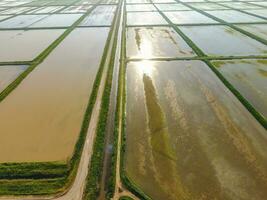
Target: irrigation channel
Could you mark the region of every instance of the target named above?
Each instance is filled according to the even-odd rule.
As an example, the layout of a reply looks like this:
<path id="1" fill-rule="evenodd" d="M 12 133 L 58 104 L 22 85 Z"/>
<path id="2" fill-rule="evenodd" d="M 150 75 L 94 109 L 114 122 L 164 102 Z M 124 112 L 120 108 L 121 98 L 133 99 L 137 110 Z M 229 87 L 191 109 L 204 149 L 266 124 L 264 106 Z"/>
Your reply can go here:
<path id="1" fill-rule="evenodd" d="M 34 109 L 24 109 L 31 104 L 39 109 L 38 94 L 42 94 L 38 88 L 49 88 L 50 93 L 45 98 L 52 101 L 47 109 L 40 109 L 41 115 L 54 114 L 54 108 L 62 104 L 69 108 L 77 100 L 54 103 L 52 95 L 63 93 L 62 98 L 68 99 L 77 89 L 60 91 L 48 84 L 33 84 L 43 73 L 60 79 L 55 63 L 69 73 L 59 81 L 50 81 L 61 89 L 66 77 L 68 88 L 81 83 L 78 78 L 71 75 L 85 72 L 83 66 L 85 62 L 80 61 L 90 50 L 90 65 L 100 65 L 99 73 L 95 68 L 86 80 L 100 76 L 92 109 L 81 151 L 74 177 L 63 191 L 53 194 L 0 196 L 0 200 L 85 200 L 90 191 L 96 200 L 117 199 L 128 197 L 135 200 L 139 199 L 172 200 L 180 199 L 265 200 L 267 181 L 267 100 L 267 15 L 267 1 L 255 1 L 195 0 L 36 0 L 0 0 L 0 39 L 8 48 L 0 54 L 0 82 L 0 110 L 0 120 L 6 123 L 0 126 L 0 131 L 18 132 L 29 122 L 23 133 L 38 132 L 39 126 L 35 126 Z M 75 146 L 74 141 L 79 136 L 75 135 L 64 145 L 40 145 L 44 149 L 37 151 L 31 151 L 37 147 L 22 143 L 23 137 L 16 143 L 18 147 L 11 156 L 3 155 L 0 159 L 3 163 L 8 162 L 36 160 L 40 162 L 47 162 L 69 158 Z M 78 132 L 87 96 L 81 92 L 75 95 L 86 98 L 79 99 L 79 109 L 72 108 L 78 116 L 70 128 Z M 79 40 L 78 34 L 89 35 L 91 30 L 95 31 L 90 37 L 97 35 L 102 38 L 101 45 L 87 37 L 88 49 L 84 47 L 81 41 L 75 45 L 69 42 L 72 38 Z M 50 120 L 40 119 L 44 133 L 65 133 L 69 131 L 58 122 L 54 131 L 50 126 Z M 27 46 L 29 52 L 19 47 L 36 36 L 38 45 L 31 43 Z M 25 97 L 25 105 L 21 103 L 16 106 L 16 112 L 10 113 L 16 104 L 17 97 Z M 57 58 L 64 49 L 69 63 Z M 7 143 L 0 148 L 6 150 L 11 139 L 0 134 L 0 138 L 6 139 Z M 66 117 L 69 113 L 62 108 L 58 117 Z M 15 116 L 20 122 L 17 126 L 10 127 Z M 99 142 L 99 128 L 104 126 L 103 137 Z M 106 100 L 108 104 L 104 122 L 101 117 L 105 110 Z M 35 140 L 36 144 L 40 138 L 30 135 L 28 140 Z M 64 144 L 64 136 L 53 138 Z M 91 191 L 88 187 L 89 180 L 93 180 Z M 40 134 L 44 139 L 42 144 L 46 144 L 45 134 Z M 95 90 L 91 81 L 89 91 Z M 24 95 L 33 91 L 36 96 Z M 30 113 L 28 117 L 23 118 L 23 113 Z M 39 156 L 42 151 L 50 155 Z M 77 68 L 68 71 L 75 63 Z M 72 57 L 78 59 L 72 64 Z M 88 89 L 87 81 L 83 88 Z M 18 46 L 15 54 L 11 52 Z M 91 54 L 94 49 L 96 55 Z"/>

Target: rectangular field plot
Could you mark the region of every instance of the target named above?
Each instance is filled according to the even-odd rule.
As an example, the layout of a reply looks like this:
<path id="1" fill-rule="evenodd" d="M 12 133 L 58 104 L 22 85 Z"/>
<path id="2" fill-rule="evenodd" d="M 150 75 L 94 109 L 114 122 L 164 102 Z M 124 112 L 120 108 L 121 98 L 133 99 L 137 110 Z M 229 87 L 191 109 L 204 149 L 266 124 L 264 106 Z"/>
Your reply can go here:
<path id="1" fill-rule="evenodd" d="M 37 9 L 27 12 L 27 13 L 36 14 L 41 14 L 52 13 L 56 12 L 64 7 L 62 6 L 49 6 L 45 7 L 41 7 Z"/>
<path id="2" fill-rule="evenodd" d="M 260 113 L 267 119 L 267 60 L 230 60 L 226 61 L 215 61 L 214 64 L 217 68 L 230 83 L 256 108 L 256 110 Z"/>
<path id="3" fill-rule="evenodd" d="M 172 11 L 187 10 L 191 10 L 190 8 L 182 4 L 174 3 L 170 3 L 166 4 L 155 4 L 158 9 L 162 11 Z"/>
<path id="4" fill-rule="evenodd" d="M 191 48 L 187 45 L 185 41 L 171 28 L 164 27 L 144 28 L 137 27 L 135 28 L 128 28 L 127 35 L 127 56 L 131 58 L 141 58 L 164 57 L 189 57 L 195 55 Z"/>
<path id="5" fill-rule="evenodd" d="M 153 3 L 178 3 L 174 0 L 152 0 Z"/>
<path id="6" fill-rule="evenodd" d="M 267 9 L 254 9 L 256 10 L 252 9 L 254 10 L 243 10 L 249 13 L 257 15 L 263 17 L 267 18 Z"/>
<path id="7" fill-rule="evenodd" d="M 241 23 L 252 22 L 267 22 L 266 20 L 260 18 L 247 14 L 234 10 L 219 10 L 217 11 L 206 11 L 207 13 L 212 15 L 227 22 L 232 23 L 238 23 L 243 22 Z"/>
<path id="8" fill-rule="evenodd" d="M 24 28 L 29 26 L 36 22 L 45 18 L 46 17 L 48 17 L 48 15 L 21 15 L 14 17 L 1 22 L 0 23 L 0 28 Z"/>
<path id="9" fill-rule="evenodd" d="M 4 101 L 0 103 L 0 119 L 1 123 L 0 130 L 0 162 L 52 161 L 60 160 L 63 161 L 70 158 L 73 152 L 74 146 L 79 135 L 85 111 L 93 85 L 94 80 L 98 70 L 109 28 L 81 28 L 73 31 L 40 65 L 35 68 L 11 94 L 6 97 Z"/>
<path id="10" fill-rule="evenodd" d="M 187 27 L 180 27 L 181 30 L 201 49 L 208 55 L 225 56 L 239 56 L 260 55 L 267 55 L 267 46 L 255 40 L 232 29 L 226 26 L 189 26 Z"/>
<path id="11" fill-rule="evenodd" d="M 37 22 L 30 26 L 31 27 L 51 27 L 65 27 L 70 26 L 82 16 L 82 14 L 53 14 Z"/>
<path id="12" fill-rule="evenodd" d="M 267 2 L 266 1 L 263 1 L 259 2 L 254 2 L 252 3 L 261 7 L 265 7 L 266 8 L 267 6 Z"/>
<path id="13" fill-rule="evenodd" d="M 88 11 L 92 6 L 90 5 L 82 5 L 78 6 L 71 6 L 67 8 L 60 12 L 63 13 L 84 13 Z"/>
<path id="14" fill-rule="evenodd" d="M 126 0 L 126 3 L 129 4 L 138 4 L 151 3 L 149 0 Z"/>
<path id="15" fill-rule="evenodd" d="M 105 26 L 103 25 L 109 26 L 111 25 L 115 14 L 116 6 L 108 6 L 102 5 L 97 7 L 81 22 L 80 26 Z"/>
<path id="16" fill-rule="evenodd" d="M 188 3 L 188 5 L 193 6 L 195 8 L 202 10 L 220 10 L 227 9 L 227 8 L 221 5 L 213 3 Z"/>
<path id="17" fill-rule="evenodd" d="M 165 15 L 175 24 L 197 24 L 202 23 L 200 24 L 211 23 L 218 23 L 218 22 L 202 14 L 197 12 L 198 11 L 175 11 L 173 12 L 164 12 Z"/>
<path id="18" fill-rule="evenodd" d="M 231 8 L 244 10 L 242 9 L 258 9 L 262 8 L 256 5 L 251 4 L 244 2 L 222 2 L 219 4 L 224 5 L 229 7 Z"/>
<path id="19" fill-rule="evenodd" d="M 267 195 L 267 181 L 264 177 L 267 177 L 267 137 L 266 130 L 262 127 L 204 63 L 197 61 L 178 61 L 160 62 L 145 61 L 141 62 L 130 62 L 127 67 L 126 116 L 126 127 L 125 132 L 126 138 L 124 170 L 131 181 L 146 194 L 155 200 L 175 200 L 179 199 L 194 200 L 202 198 L 209 200 L 214 199 L 227 199 L 231 200 L 242 199 L 248 200 L 252 199 L 263 200 Z"/>
<path id="20" fill-rule="evenodd" d="M 133 12 L 131 13 L 127 13 L 127 25 L 148 25 L 167 24 L 166 20 L 157 12 Z"/>
<path id="21" fill-rule="evenodd" d="M 25 12 L 29 10 L 34 9 L 34 7 L 14 7 L 16 8 L 11 8 L 4 11 L 1 11 L 0 13 L 1 15 L 10 14 L 19 14 L 23 12 Z"/>
<path id="22" fill-rule="evenodd" d="M 154 5 L 152 4 L 136 4 L 134 5 L 126 5 L 126 8 L 127 12 L 136 11 L 155 11 L 156 9 Z"/>
<path id="23" fill-rule="evenodd" d="M 36 57 L 65 31 L 63 30 L 30 30 L 26 31 L 20 30 L 13 30 L 11 31 L 0 31 L 0 62 L 19 61 L 28 61 L 32 60 Z"/>
<path id="24" fill-rule="evenodd" d="M 266 40 L 267 40 L 267 24 L 248 24 L 246 25 L 240 25 L 236 26 L 238 27 L 253 34 L 262 38 Z"/>
<path id="25" fill-rule="evenodd" d="M 10 15 L 1 15 L 0 17 L 0 21 L 8 18 L 12 16 Z"/>
<path id="26" fill-rule="evenodd" d="M 12 82 L 23 72 L 27 69 L 27 66 L 23 66 L 15 65 L 13 66 L 11 65 L 7 66 L 0 66 L 0 93 Z"/>

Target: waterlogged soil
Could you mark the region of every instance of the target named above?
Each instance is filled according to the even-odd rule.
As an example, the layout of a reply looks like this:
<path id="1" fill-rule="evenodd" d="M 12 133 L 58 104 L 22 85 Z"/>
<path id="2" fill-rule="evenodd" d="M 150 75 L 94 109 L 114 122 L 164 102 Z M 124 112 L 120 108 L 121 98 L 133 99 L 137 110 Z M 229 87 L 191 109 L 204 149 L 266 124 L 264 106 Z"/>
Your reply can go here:
<path id="1" fill-rule="evenodd" d="M 13 65 L 15 66 L 10 65 L 8 66 L 0 66 L 0 93 L 12 82 L 24 71 L 27 69 L 27 66 L 19 66 Z"/>
<path id="2" fill-rule="evenodd" d="M 0 107 L 0 119 L 1 123 L 0 130 L 0 162 L 48 161 L 65 160 L 70 158 L 79 134 L 85 112 L 96 74 L 98 70 L 109 28 L 82 28 L 75 30 L 47 57 L 45 61 L 35 68 L 18 87 L 1 102 Z"/>
<path id="3" fill-rule="evenodd" d="M 238 27 L 253 34 L 262 38 L 266 40 L 267 40 L 267 24 L 248 24 L 246 25 L 237 25 L 237 27 Z"/>
<path id="4" fill-rule="evenodd" d="M 164 14 L 173 22 L 171 23 L 178 24 L 197 24 L 214 23 L 218 23 L 218 22 L 202 14 L 195 11 L 176 11 L 172 12 L 164 12 Z"/>
<path id="5" fill-rule="evenodd" d="M 251 115 L 205 64 L 199 61 L 175 61 L 163 62 L 144 61 L 129 63 L 127 67 L 126 124 L 126 141 L 125 168 L 127 176 L 143 191 L 155 200 L 175 200 L 179 199 L 194 200 L 212 199 L 223 200 L 264 200 L 267 194 L 267 138 L 266 131 Z"/>
<path id="6" fill-rule="evenodd" d="M 115 14 L 116 6 L 106 6 L 102 5 L 97 7 L 82 21 L 80 26 L 105 26 L 103 25 L 109 26 L 112 24 L 113 18 Z"/>
<path id="7" fill-rule="evenodd" d="M 258 22 L 266 22 L 266 20 L 260 18 L 247 14 L 234 10 L 218 10 L 214 11 L 205 11 L 208 13 L 218 18 L 230 23 L 237 23 Z"/>
<path id="8" fill-rule="evenodd" d="M 127 28 L 127 56 L 131 58 L 141 58 L 164 57 L 189 57 L 195 55 L 193 51 L 186 43 L 172 28 L 164 27 L 159 27 L 147 28 L 138 27 L 134 28 Z"/>
<path id="9" fill-rule="evenodd" d="M 172 11 L 187 10 L 191 10 L 190 8 L 182 4 L 173 3 L 170 3 L 166 4 L 155 4 L 158 9 L 162 11 Z"/>
<path id="10" fill-rule="evenodd" d="M 37 22 L 30 26 L 31 27 L 65 27 L 70 26 L 82 16 L 82 14 L 54 14 L 47 17 L 42 20 Z"/>
<path id="11" fill-rule="evenodd" d="M 163 24 L 167 24 L 166 20 L 157 12 L 128 12 L 127 15 L 127 25 L 152 25 Z"/>
<path id="12" fill-rule="evenodd" d="M 211 55 L 222 56 L 239 56 L 260 55 L 267 55 L 267 46 L 249 37 L 226 26 L 188 26 L 186 27 L 179 27 L 195 44 L 207 54 Z"/>
<path id="13" fill-rule="evenodd" d="M 260 113 L 267 119 L 267 60 L 229 60 L 225 61 L 215 61 L 214 63 L 217 68 L 230 83 L 256 108 L 256 110 Z"/>
<path id="14" fill-rule="evenodd" d="M 47 15 L 19 15 L 1 22 L 0 23 L 0 28 L 25 28 L 49 16 Z"/>
<path id="15" fill-rule="evenodd" d="M 28 61 L 32 60 L 40 54 L 44 50 L 55 40 L 65 31 L 63 30 L 58 30 L 52 29 L 54 30 L 30 30 L 26 31 L 22 30 L 6 31 L 0 31 L 0 62 L 17 61 Z"/>

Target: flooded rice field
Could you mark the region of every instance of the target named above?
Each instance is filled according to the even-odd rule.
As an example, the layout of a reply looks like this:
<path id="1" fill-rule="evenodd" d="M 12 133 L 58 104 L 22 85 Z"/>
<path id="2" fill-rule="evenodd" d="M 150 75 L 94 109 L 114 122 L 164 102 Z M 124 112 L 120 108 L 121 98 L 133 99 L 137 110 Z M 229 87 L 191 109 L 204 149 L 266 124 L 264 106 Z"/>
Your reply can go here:
<path id="1" fill-rule="evenodd" d="M 248 60 L 242 59 L 244 60 L 234 60 L 218 61 L 214 61 L 214 64 L 227 80 L 255 107 L 267 120 L 267 60 Z"/>
<path id="2" fill-rule="evenodd" d="M 81 26 L 105 26 L 103 25 L 110 26 L 112 23 L 112 21 L 115 14 L 116 6 L 111 5 L 113 6 L 100 5 L 102 6 L 97 6 L 83 21 L 80 25 Z"/>
<path id="3" fill-rule="evenodd" d="M 70 26 L 82 16 L 82 14 L 53 14 L 31 25 L 30 27 L 65 27 Z"/>
<path id="4" fill-rule="evenodd" d="M 128 12 L 127 15 L 127 25 L 150 25 L 163 24 L 167 24 L 166 20 L 157 12 Z"/>
<path id="5" fill-rule="evenodd" d="M 218 22 L 202 14 L 197 12 L 198 11 L 173 11 L 171 12 L 164 12 L 164 14 L 173 22 L 171 23 L 178 24 L 197 24 L 214 23 L 218 23 Z"/>
<path id="6" fill-rule="evenodd" d="M 28 61 L 32 60 L 37 56 L 65 31 L 63 30 L 57 30 L 29 30 L 28 31 L 20 30 L 0 31 L 0 62 L 17 61 Z"/>
<path id="7" fill-rule="evenodd" d="M 49 6 L 45 7 L 42 7 L 32 10 L 26 13 L 37 14 L 43 14 L 48 13 L 50 14 L 56 12 L 61 9 L 65 7 L 63 6 Z"/>
<path id="8" fill-rule="evenodd" d="M 250 22 L 266 22 L 266 20 L 253 16 L 247 14 L 234 10 L 218 10 L 216 11 L 206 11 L 207 13 L 212 15 L 220 19 L 230 23 L 237 23 L 241 22 L 245 23 Z"/>
<path id="9" fill-rule="evenodd" d="M 220 25 L 221 26 L 194 26 L 180 27 L 181 30 L 201 49 L 208 55 L 225 56 L 239 56 L 260 55 L 267 55 L 267 46 L 245 35 L 244 35 L 237 31 L 229 27 Z"/>
<path id="10" fill-rule="evenodd" d="M 136 27 L 134 28 L 128 28 L 127 33 L 127 56 L 131 58 L 141 58 L 164 57 L 189 57 L 195 55 L 193 51 L 187 44 L 172 28 L 166 27 L 158 27 L 148 28 Z"/>
<path id="11" fill-rule="evenodd" d="M 123 165 L 116 171 L 118 180 L 115 199 L 136 189 L 126 187 L 124 174 L 137 189 L 155 200 L 266 200 L 267 194 L 267 48 L 267 1 L 258 0 L 122 0 L 0 0 L 0 165 L 4 163 L 67 161 L 71 158 L 79 135 L 106 43 L 105 61 L 115 62 L 111 91 L 107 130 L 103 139 L 106 141 L 99 200 L 102 200 L 110 188 L 108 180 L 111 176 L 112 150 L 117 139 L 112 127 L 126 122 L 124 132 L 118 132 L 125 135 L 125 152 L 118 157 L 117 168 L 123 158 Z M 118 27 L 118 35 L 112 34 L 108 37 L 110 30 L 116 31 Z M 124 95 L 122 85 L 124 77 L 126 90 Z M 119 14 L 118 19 L 113 22 L 115 14 Z M 123 113 L 124 102 L 126 106 L 125 117 Z M 105 67 L 113 67 L 106 62 Z M 102 102 L 97 98 L 97 106 Z M 107 68 L 101 77 L 105 77 Z M 117 99 L 119 108 L 115 106 Z M 118 147 L 122 146 L 119 140 Z M 118 117 L 112 116 L 118 113 Z"/>
<path id="12" fill-rule="evenodd" d="M 12 82 L 23 72 L 27 69 L 27 66 L 11 65 L 7 65 L 9 66 L 0 66 L 0 93 Z"/>
<path id="13" fill-rule="evenodd" d="M 1 22 L 0 23 L 0 28 L 25 28 L 35 23 L 36 22 L 40 21 L 45 18 L 49 16 L 47 15 L 19 15 L 12 18 L 5 20 Z"/>
<path id="14" fill-rule="evenodd" d="M 134 5 L 127 5 L 126 8 L 128 12 L 141 11 L 155 11 L 156 9 L 154 5 L 152 4 L 136 4 Z"/>
<path id="15" fill-rule="evenodd" d="M 161 11 L 172 11 L 187 10 L 191 10 L 190 8 L 185 6 L 185 5 L 178 3 L 180 4 L 176 3 L 166 3 L 164 4 L 155 4 L 157 8 Z"/>
<path id="16" fill-rule="evenodd" d="M 240 25 L 236 26 L 238 27 L 253 34 L 266 40 L 267 40 L 267 24 L 251 24 L 247 25 Z"/>
<path id="17" fill-rule="evenodd" d="M 261 17 L 263 17 L 267 19 L 267 9 L 259 9 L 261 10 L 257 9 L 252 9 L 254 10 L 243 10 L 246 12 L 257 15 Z"/>
<path id="18" fill-rule="evenodd" d="M 0 130 L 0 139 L 1 143 L 0 148 L 0 162 L 45 161 L 65 160 L 71 157 L 81 126 L 84 114 L 92 88 L 94 80 L 98 69 L 104 46 L 108 33 L 109 28 L 84 28 L 74 30 L 48 57 L 45 61 L 38 66 L 4 101 L 0 103 L 0 119 L 1 123 Z M 16 126 L 13 126 L 14 121 L 16 122 Z M 92 50 L 95 54 L 91 54 Z"/>
<path id="19" fill-rule="evenodd" d="M 266 197 L 267 177 L 267 138 L 266 131 L 251 115 L 205 64 L 199 61 L 174 61 L 164 62 L 143 61 L 129 63 L 127 67 L 126 128 L 126 148 L 125 167 L 127 176 L 148 195 L 156 200 L 199 199 L 224 199 L 262 200 Z"/>

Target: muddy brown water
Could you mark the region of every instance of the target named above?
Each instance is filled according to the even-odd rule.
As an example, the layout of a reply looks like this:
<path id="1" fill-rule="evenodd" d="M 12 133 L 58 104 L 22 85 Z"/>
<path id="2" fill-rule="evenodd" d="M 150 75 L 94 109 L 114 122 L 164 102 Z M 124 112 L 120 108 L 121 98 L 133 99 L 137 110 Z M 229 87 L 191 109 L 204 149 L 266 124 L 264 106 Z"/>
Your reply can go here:
<path id="1" fill-rule="evenodd" d="M 199 61 L 177 61 L 161 62 L 144 61 L 129 63 L 127 67 L 126 140 L 125 168 L 127 176 L 143 191 L 156 200 L 171 200 L 184 199 L 201 200 L 205 199 L 232 200 L 264 200 L 267 195 L 266 189 L 267 185 L 267 132 L 251 115 L 205 64 Z"/>
<path id="2" fill-rule="evenodd" d="M 6 31 L 0 31 L 0 44 L 1 42 L 0 51 L 0 62 L 15 61 L 31 61 L 36 57 L 44 50 L 55 40 L 65 31 L 63 30 L 57 30 L 32 30 L 26 31 L 22 30 Z"/>
<path id="3" fill-rule="evenodd" d="M 23 66 L 15 65 L 14 66 L 10 65 L 8 66 L 0 66 L 0 92 L 1 92 L 13 81 L 24 71 L 27 69 L 27 66 Z"/>
<path id="4" fill-rule="evenodd" d="M 0 150 L 0 162 L 48 161 L 64 160 L 71 157 L 81 126 L 84 114 L 92 88 L 95 77 L 98 70 L 105 43 L 108 33 L 109 28 L 85 28 L 74 30 L 47 58 L 47 59 L 31 72 L 16 89 L 3 100 L 0 105 L 0 139 L 1 143 Z"/>
<path id="5" fill-rule="evenodd" d="M 267 119 L 267 60 L 230 60 L 226 61 L 215 61 L 214 63 L 217 68 L 228 81 L 248 100 L 257 110 L 260 113 Z"/>

